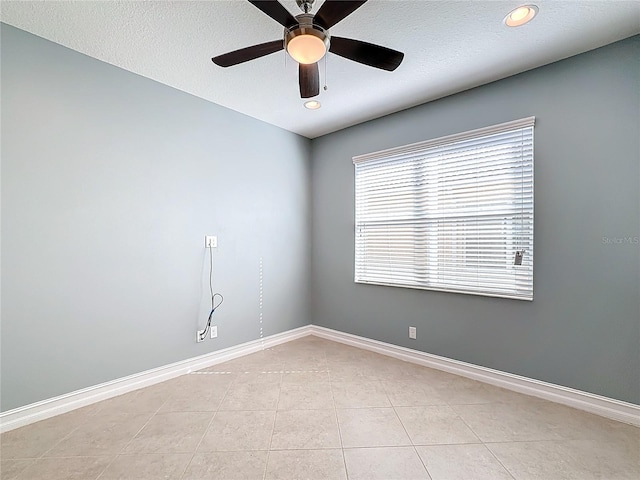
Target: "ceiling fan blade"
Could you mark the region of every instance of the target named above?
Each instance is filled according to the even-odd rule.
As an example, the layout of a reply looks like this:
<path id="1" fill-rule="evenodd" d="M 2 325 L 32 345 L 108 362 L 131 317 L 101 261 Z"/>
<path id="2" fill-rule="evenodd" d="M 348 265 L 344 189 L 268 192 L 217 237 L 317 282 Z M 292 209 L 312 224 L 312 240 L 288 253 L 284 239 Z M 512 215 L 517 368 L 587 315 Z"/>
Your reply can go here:
<path id="1" fill-rule="evenodd" d="M 350 1 L 330 0 L 325 0 L 314 18 L 314 22 L 327 30 L 345 18 L 365 3 L 367 0 Z"/>
<path id="2" fill-rule="evenodd" d="M 227 67 L 239 64 L 251 60 L 265 56 L 283 49 L 284 48 L 282 39 L 248 47 L 211 58 L 216 65 L 223 67 Z"/>
<path id="3" fill-rule="evenodd" d="M 310 98 L 319 95 L 319 71 L 317 62 L 312 64 L 299 64 L 299 82 L 301 98 Z"/>
<path id="4" fill-rule="evenodd" d="M 299 23 L 289 12 L 285 7 L 276 0 L 250 0 L 248 1 L 264 13 L 285 27 L 289 28 Z"/>
<path id="5" fill-rule="evenodd" d="M 373 67 L 389 71 L 394 71 L 400 64 L 404 57 L 403 53 L 389 48 L 357 40 L 332 36 L 329 51 L 345 58 Z"/>

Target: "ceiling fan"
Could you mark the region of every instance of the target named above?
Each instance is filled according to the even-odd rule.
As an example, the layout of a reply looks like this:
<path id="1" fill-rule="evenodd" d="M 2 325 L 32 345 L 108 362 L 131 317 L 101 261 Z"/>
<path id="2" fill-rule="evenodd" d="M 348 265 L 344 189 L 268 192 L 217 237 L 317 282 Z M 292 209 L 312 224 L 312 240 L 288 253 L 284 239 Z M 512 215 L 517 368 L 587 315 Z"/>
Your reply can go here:
<path id="1" fill-rule="evenodd" d="M 318 96 L 320 87 L 318 61 L 324 57 L 327 51 L 362 64 L 389 71 L 395 70 L 403 60 L 404 53 L 381 46 L 353 39 L 331 36 L 328 30 L 364 4 L 368 0 L 348 1 L 326 0 L 315 15 L 310 13 L 314 0 L 296 0 L 297 5 L 305 12 L 294 17 L 278 0 L 247 0 L 252 4 L 284 27 L 284 39 L 251 46 L 214 57 L 212 61 L 218 66 L 227 67 L 265 56 L 285 49 L 292 58 L 299 63 L 299 84 L 301 98 L 307 98 Z"/>

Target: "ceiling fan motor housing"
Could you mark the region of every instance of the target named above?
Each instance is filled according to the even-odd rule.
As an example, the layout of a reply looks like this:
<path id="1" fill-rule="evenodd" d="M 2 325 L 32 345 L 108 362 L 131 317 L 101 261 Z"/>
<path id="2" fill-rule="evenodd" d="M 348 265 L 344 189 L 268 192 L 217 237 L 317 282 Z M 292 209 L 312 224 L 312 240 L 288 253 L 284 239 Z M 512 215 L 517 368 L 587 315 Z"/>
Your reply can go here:
<path id="1" fill-rule="evenodd" d="M 284 34 L 285 48 L 294 59 L 300 63 L 316 63 L 329 50 L 330 42 L 330 35 L 325 29 L 313 23 L 314 15 L 305 13 L 295 17 L 299 24 L 290 29 L 285 28 Z M 314 59 L 311 61 L 302 61 L 294 55 L 289 47 L 290 43 L 299 41 L 305 34 L 319 39 L 324 45 L 324 52 L 320 58 Z"/>

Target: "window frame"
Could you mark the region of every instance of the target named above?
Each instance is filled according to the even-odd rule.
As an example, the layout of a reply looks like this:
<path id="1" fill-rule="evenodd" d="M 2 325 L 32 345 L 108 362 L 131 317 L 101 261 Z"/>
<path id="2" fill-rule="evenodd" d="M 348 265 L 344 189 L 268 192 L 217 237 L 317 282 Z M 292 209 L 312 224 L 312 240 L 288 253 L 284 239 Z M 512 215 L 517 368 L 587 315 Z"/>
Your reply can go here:
<path id="1" fill-rule="evenodd" d="M 353 156 L 354 170 L 354 283 L 457 293 L 531 301 L 533 300 L 534 273 L 533 269 L 534 229 L 534 169 L 535 117 L 532 116 L 513 121 L 420 142 L 361 155 Z M 525 185 L 529 185 L 529 181 L 513 182 L 514 188 L 519 188 L 523 199 L 530 200 L 530 207 L 527 207 L 527 234 L 521 229 L 519 233 L 516 225 L 507 226 L 515 217 L 503 207 L 502 211 L 497 210 L 484 216 L 504 217 L 505 229 L 510 230 L 510 234 L 504 236 L 505 252 L 511 251 L 515 256 L 515 246 L 521 236 L 530 239 L 530 246 L 525 250 L 528 257 L 527 270 L 522 270 L 520 274 L 514 269 L 513 291 L 506 291 L 506 287 L 498 292 L 489 291 L 490 287 L 480 287 L 480 281 L 473 287 L 464 285 L 459 288 L 444 288 L 434 283 L 434 277 L 444 269 L 438 266 L 424 265 L 414 262 L 413 269 L 423 268 L 426 285 L 405 284 L 359 279 L 358 251 L 360 230 L 367 222 L 358 222 L 358 165 L 370 162 L 389 160 L 390 165 L 394 158 L 415 156 L 438 147 L 450 145 L 502 133 L 507 133 L 530 128 L 531 151 L 530 156 L 530 168 L 528 163 L 529 155 L 523 154 L 518 165 L 522 172 L 530 170 L 531 193 L 525 197 Z M 517 275 L 522 275 L 526 280 L 527 288 L 519 293 Z M 509 272 L 509 266 L 516 266 L 509 262 L 509 253 L 505 255 L 504 273 Z M 457 219 L 453 214 L 437 224 Z M 476 212 L 473 217 L 476 222 L 484 217 Z M 434 248 L 440 250 L 444 248 L 440 241 Z M 525 218 L 525 211 L 523 206 L 522 220 L 524 228 Z M 486 268 L 500 268 L 497 260 L 494 265 Z M 449 284 L 455 281 L 454 277 L 448 277 Z M 427 272 L 435 268 L 435 274 Z M 429 190 L 425 188 L 418 196 Z M 479 271 L 479 267 L 468 266 Z M 466 243 L 469 241 L 463 238 L 461 242 Z M 413 159 L 417 166 L 419 161 Z M 417 215 L 413 219 L 420 219 Z M 455 229 L 455 234 L 459 235 Z"/>

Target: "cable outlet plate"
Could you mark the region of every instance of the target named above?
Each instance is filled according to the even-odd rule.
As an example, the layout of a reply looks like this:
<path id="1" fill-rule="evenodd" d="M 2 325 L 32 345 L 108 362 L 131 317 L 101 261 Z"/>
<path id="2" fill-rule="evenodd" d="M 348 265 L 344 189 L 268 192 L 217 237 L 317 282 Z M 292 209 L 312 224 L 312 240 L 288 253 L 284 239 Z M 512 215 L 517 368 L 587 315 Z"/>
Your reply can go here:
<path id="1" fill-rule="evenodd" d="M 217 338 L 218 335 L 217 326 L 211 326 L 210 329 L 210 338 Z"/>
<path id="2" fill-rule="evenodd" d="M 205 248 L 217 248 L 217 237 L 215 236 L 205 236 Z"/>
<path id="3" fill-rule="evenodd" d="M 412 326 L 410 326 L 409 329 L 409 338 L 412 339 L 416 339 L 417 337 L 417 331 L 416 327 Z"/>
<path id="4" fill-rule="evenodd" d="M 204 339 L 205 330 L 198 330 L 196 334 L 196 342 L 199 343 L 205 340 Z"/>

